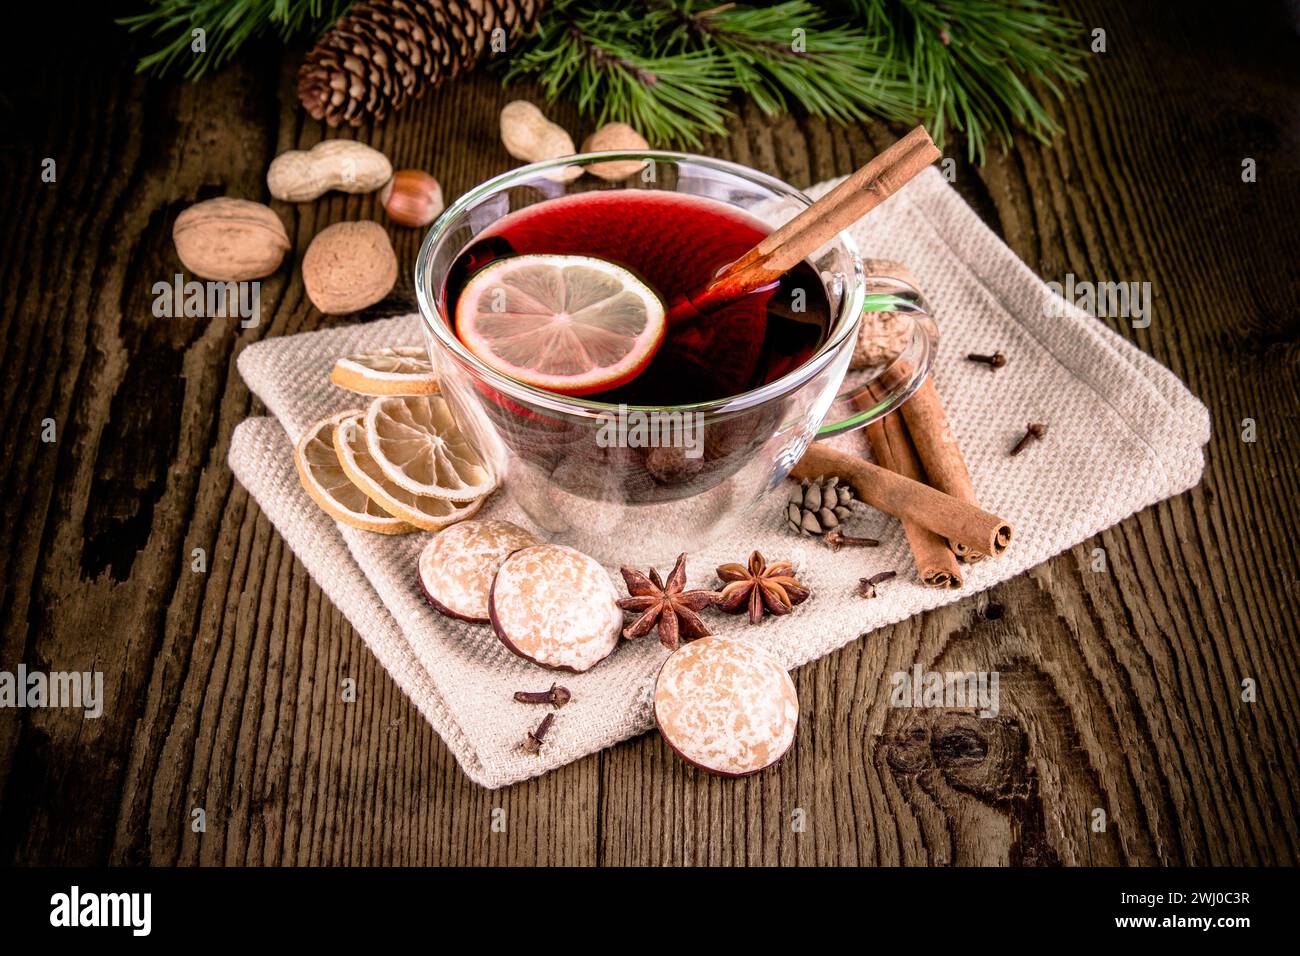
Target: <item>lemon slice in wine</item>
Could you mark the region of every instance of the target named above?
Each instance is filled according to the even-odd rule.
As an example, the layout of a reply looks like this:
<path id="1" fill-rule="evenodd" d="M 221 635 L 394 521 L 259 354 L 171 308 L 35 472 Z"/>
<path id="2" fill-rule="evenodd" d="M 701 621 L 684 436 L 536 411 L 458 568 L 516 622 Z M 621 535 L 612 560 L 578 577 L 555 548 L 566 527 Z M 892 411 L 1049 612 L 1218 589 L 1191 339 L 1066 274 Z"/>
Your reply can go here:
<path id="1" fill-rule="evenodd" d="M 474 276 L 466 285 L 456 305 L 456 327 L 459 338 L 476 357 L 496 370 L 526 384 L 562 394 L 578 396 L 606 391 L 632 380 L 646 368 L 662 343 L 666 326 L 664 305 L 656 293 L 630 270 L 598 258 L 562 255 L 522 255 L 496 260 Z"/>

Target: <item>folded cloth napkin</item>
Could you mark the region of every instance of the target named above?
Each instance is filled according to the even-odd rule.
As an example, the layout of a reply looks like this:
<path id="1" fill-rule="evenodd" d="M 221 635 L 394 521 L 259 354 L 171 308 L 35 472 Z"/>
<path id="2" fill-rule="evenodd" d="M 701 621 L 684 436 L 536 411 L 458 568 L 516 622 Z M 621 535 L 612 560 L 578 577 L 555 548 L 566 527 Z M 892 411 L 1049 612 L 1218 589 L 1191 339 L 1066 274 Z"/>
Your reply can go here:
<path id="1" fill-rule="evenodd" d="M 726 541 L 690 557 L 688 587 L 712 587 L 716 564 L 744 560 L 756 547 L 772 560 L 791 559 L 814 596 L 792 614 L 751 627 L 744 616 L 712 615 L 715 630 L 758 643 L 791 669 L 878 628 L 974 593 L 1023 572 L 1135 512 L 1196 485 L 1203 469 L 1202 446 L 1209 440 L 1209 414 L 1174 375 L 1079 309 L 1063 305 L 931 168 L 852 230 L 864 255 L 906 262 L 927 295 L 942 329 L 935 381 L 968 464 L 982 506 L 1014 524 L 1017 535 L 1006 555 L 971 566 L 961 591 L 927 589 L 916 580 L 902 529 L 895 520 L 868 510 L 849 527 L 882 540 L 877 550 L 834 555 L 817 541 L 790 534 L 775 503 L 757 508 Z M 291 445 L 314 420 L 367 401 L 330 385 L 327 375 L 337 357 L 369 348 L 422 343 L 418 316 L 408 316 L 361 325 L 273 339 L 249 347 L 239 356 L 239 371 L 275 418 L 252 418 L 236 428 L 229 465 L 313 576 L 445 741 L 471 779 L 487 788 L 503 786 L 547 771 L 651 728 L 653 680 L 667 652 L 651 636 L 624 645 L 590 672 L 563 678 L 574 699 L 557 716 L 539 756 L 522 752 L 520 744 L 542 716 L 541 709 L 512 702 L 513 691 L 548 687 L 554 676 L 505 651 L 488 628 L 443 618 L 424 601 L 416 575 L 417 556 L 430 534 L 388 537 L 337 525 L 318 510 L 298 484 Z M 869 601 L 854 593 L 859 576 L 885 568 L 907 569 Z M 1017 458 L 1007 454 L 1030 420 L 1049 423 L 1048 437 Z M 498 492 L 480 514 L 528 524 L 522 513 Z M 1010 356 L 1010 366 L 995 374 L 963 356 L 998 349 Z M 861 434 L 836 439 L 843 448 L 865 449 Z M 636 542 L 628 542 L 627 562 L 637 563 Z M 835 185 L 832 181 L 809 191 L 815 196 Z"/>

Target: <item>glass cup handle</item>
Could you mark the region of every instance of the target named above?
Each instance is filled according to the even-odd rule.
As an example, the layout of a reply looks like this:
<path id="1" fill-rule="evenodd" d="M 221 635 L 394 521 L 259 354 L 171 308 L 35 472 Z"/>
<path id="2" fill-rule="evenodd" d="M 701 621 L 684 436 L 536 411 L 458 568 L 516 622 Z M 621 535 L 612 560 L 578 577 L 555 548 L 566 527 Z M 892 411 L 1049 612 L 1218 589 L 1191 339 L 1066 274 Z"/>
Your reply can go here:
<path id="1" fill-rule="evenodd" d="M 937 351 L 938 329 L 927 302 L 916 288 L 894 277 L 869 277 L 865 280 L 868 291 L 864 299 L 863 313 L 888 311 L 906 314 L 912 318 L 913 333 L 908 343 L 893 361 L 868 383 L 845 387 L 837 397 L 836 402 L 847 401 L 857 411 L 843 420 L 823 424 L 814 437 L 822 439 L 857 429 L 878 420 L 901 406 L 920 386 L 929 374 Z"/>

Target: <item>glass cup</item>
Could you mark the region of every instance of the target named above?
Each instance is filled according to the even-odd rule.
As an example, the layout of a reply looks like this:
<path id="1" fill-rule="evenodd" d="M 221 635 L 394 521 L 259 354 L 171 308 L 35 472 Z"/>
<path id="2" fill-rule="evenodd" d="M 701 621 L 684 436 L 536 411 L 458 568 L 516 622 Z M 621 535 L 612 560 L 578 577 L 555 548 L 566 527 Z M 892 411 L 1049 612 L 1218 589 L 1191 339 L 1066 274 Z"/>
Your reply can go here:
<path id="1" fill-rule="evenodd" d="M 446 284 L 452 263 L 475 238 L 510 212 L 557 197 L 601 189 L 658 189 L 690 194 L 733 206 L 774 230 L 812 203 L 807 196 L 773 177 L 731 162 L 683 153 L 647 150 L 590 153 L 524 166 L 485 182 L 450 205 L 429 232 L 416 261 L 415 285 L 428 349 L 446 398 L 466 434 L 475 441 L 506 490 L 544 537 L 579 549 L 605 563 L 663 564 L 716 540 L 782 482 L 812 440 L 860 427 L 895 410 L 927 376 L 935 352 L 936 330 L 917 291 L 894 279 L 868 280 L 852 238 L 842 233 L 809 258 L 824 284 L 832 312 L 827 337 L 806 362 L 784 376 L 745 393 L 718 400 L 678 406 L 620 406 L 544 391 L 507 377 L 481 362 L 459 341 L 446 308 Z M 854 373 L 849 388 L 841 394 L 864 309 L 902 313 L 911 318 L 911 337 L 891 364 Z M 641 169 L 619 183 L 580 173 L 589 165 L 624 160 Z"/>

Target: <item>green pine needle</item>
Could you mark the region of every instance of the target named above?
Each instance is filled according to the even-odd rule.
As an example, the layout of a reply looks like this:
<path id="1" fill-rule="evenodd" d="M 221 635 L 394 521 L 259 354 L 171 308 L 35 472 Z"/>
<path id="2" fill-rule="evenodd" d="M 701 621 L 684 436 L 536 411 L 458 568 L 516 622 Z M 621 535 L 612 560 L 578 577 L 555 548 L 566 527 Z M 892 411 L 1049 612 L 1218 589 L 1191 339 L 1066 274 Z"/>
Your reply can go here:
<path id="1" fill-rule="evenodd" d="M 578 13 L 578 4 L 563 1 L 552 4 L 523 50 L 510 56 L 505 82 L 527 75 L 536 77 L 549 99 L 565 96 L 575 101 L 581 112 L 602 123 L 614 119 L 629 123 L 653 142 L 699 146 L 701 133 L 725 133 L 726 101 L 734 89 L 723 62 L 712 51 L 643 43 L 648 31 L 643 13 L 589 10 Z"/>
<path id="2" fill-rule="evenodd" d="M 1081 25 L 1040 0 L 840 0 L 843 9 L 873 32 L 887 37 L 889 56 L 900 78 L 908 79 L 916 93 L 917 119 L 924 121 L 936 141 L 943 141 L 950 126 L 965 133 L 969 158 L 980 162 L 990 139 L 1004 148 L 1010 145 L 1012 128 L 1020 127 L 1042 141 L 1049 141 L 1060 129 L 1035 90 L 1037 86 L 1059 101 L 1065 87 L 1079 83 L 1087 76 L 1081 66 L 1085 35 Z"/>
<path id="3" fill-rule="evenodd" d="M 273 29 L 284 42 L 305 32 L 318 33 L 332 25 L 351 5 L 352 0 L 153 0 L 149 10 L 117 21 L 133 32 L 146 30 L 161 43 L 160 48 L 138 60 L 137 72 L 167 73 L 190 58 L 182 73 L 188 78 L 196 79 L 228 61 L 250 40 L 264 35 Z M 204 53 L 192 49 L 194 29 L 204 29 Z"/>
<path id="4" fill-rule="evenodd" d="M 665 6 L 651 26 L 661 21 L 676 29 L 672 38 L 684 48 L 698 42 L 724 59 L 733 85 L 769 114 L 786 112 L 788 100 L 799 103 L 810 113 L 844 122 L 860 119 L 870 113 L 899 119 L 908 113 L 910 88 L 884 73 L 889 61 L 881 54 L 882 43 L 851 27 L 831 24 L 812 3 L 794 0 L 756 8 L 727 5 L 697 12 L 695 3 L 689 1 Z"/>

